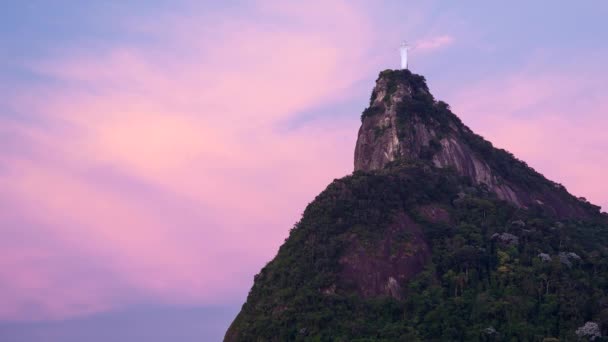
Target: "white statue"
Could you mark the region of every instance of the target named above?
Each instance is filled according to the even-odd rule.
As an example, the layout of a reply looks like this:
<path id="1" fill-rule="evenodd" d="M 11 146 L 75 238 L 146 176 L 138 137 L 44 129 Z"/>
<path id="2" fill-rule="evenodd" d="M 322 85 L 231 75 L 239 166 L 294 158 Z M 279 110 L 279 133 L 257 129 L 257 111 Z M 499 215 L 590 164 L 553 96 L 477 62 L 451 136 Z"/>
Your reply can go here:
<path id="1" fill-rule="evenodd" d="M 407 43 L 403 42 L 401 45 L 400 49 L 401 55 L 401 69 L 408 69 L 408 55 L 409 45 L 408 47 Z"/>

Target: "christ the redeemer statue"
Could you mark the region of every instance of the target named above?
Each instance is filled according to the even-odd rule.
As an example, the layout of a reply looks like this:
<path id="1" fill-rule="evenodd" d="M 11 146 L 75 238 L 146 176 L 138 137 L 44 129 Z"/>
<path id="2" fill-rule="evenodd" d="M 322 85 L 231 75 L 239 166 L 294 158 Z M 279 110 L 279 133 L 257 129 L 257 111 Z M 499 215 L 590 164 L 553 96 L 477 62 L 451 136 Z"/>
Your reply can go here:
<path id="1" fill-rule="evenodd" d="M 409 45 L 408 47 L 407 43 L 403 42 L 401 45 L 400 49 L 401 55 L 401 69 L 408 69 L 408 53 Z"/>

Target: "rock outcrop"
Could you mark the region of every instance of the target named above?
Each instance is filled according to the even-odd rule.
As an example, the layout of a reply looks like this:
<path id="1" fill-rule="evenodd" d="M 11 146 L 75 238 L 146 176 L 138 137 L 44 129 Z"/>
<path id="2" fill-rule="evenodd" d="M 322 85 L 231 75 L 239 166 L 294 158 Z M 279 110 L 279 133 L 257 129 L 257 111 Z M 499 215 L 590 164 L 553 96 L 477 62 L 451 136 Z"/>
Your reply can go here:
<path id="1" fill-rule="evenodd" d="M 390 163 L 399 160 L 426 161 L 437 167 L 455 169 L 459 174 L 468 178 L 476 185 L 484 185 L 500 199 L 507 201 L 521 208 L 537 207 L 563 218 L 586 217 L 600 210 L 587 202 L 579 200 L 568 193 L 563 186 L 548 180 L 527 165 L 504 150 L 494 148 L 491 143 L 474 133 L 453 114 L 446 103 L 435 100 L 427 87 L 424 77 L 413 74 L 407 70 L 386 70 L 380 74 L 370 99 L 370 106 L 362 113 L 362 124 L 359 131 L 356 145 L 354 162 L 355 170 L 370 171 L 381 169 Z"/>
<path id="2" fill-rule="evenodd" d="M 372 298 L 385 295 L 398 299 L 402 299 L 402 289 L 406 283 L 420 272 L 431 258 L 430 248 L 425 240 L 421 228 L 406 214 L 400 213 L 381 239 L 372 243 L 362 244 L 359 236 L 352 234 L 348 240 L 349 247 L 339 261 L 342 268 L 338 279 L 343 283 L 350 284 L 363 298 Z M 403 241 L 400 236 L 409 235 L 408 241 Z"/>
<path id="3" fill-rule="evenodd" d="M 591 341 L 601 338 L 601 334 L 598 323 L 593 322 L 587 322 L 582 326 L 576 330 L 576 335 L 580 338 L 586 338 Z"/>

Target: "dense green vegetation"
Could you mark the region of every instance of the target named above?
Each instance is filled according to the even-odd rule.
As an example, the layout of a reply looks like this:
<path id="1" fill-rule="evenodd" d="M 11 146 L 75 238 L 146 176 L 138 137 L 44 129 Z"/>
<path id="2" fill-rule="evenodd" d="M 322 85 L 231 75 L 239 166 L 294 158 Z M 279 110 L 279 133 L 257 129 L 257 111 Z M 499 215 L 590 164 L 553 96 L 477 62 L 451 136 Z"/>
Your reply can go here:
<path id="1" fill-rule="evenodd" d="M 246 303 L 231 329 L 241 341 L 433 341 L 542 341 L 551 337 L 566 341 L 577 341 L 575 330 L 588 321 L 598 322 L 606 336 L 608 328 L 608 227 L 601 219 L 585 221 L 563 221 L 532 211 L 517 209 L 450 172 L 423 165 L 395 163 L 384 170 L 373 173 L 357 173 L 334 182 L 309 205 L 275 258 L 257 276 Z M 380 239 L 397 211 L 405 211 L 419 222 L 432 249 L 432 262 L 403 290 L 405 299 L 400 301 L 386 297 L 363 299 L 339 279 L 339 260 L 347 243 L 347 237 L 355 233 L 363 243 Z M 439 205 L 450 213 L 451 221 L 443 223 L 427 222 L 416 209 L 428 203 Z M 504 233 L 517 237 L 517 243 L 503 242 L 495 235 Z M 559 253 L 575 253 L 579 258 L 562 259 Z M 540 253 L 548 255 L 552 260 L 542 261 Z M 333 285 L 336 291 L 323 293 Z"/>

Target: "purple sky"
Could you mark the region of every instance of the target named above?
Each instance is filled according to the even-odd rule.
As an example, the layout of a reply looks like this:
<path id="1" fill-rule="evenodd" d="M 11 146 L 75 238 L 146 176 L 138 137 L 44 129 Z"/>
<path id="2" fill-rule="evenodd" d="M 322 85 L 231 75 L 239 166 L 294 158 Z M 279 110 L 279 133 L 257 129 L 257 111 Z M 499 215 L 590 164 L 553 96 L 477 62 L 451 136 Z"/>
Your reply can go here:
<path id="1" fill-rule="evenodd" d="M 439 2 L 373 1 L 308 1 L 305 5 L 282 1 L 141 1 L 9 0 L 0 11 L 0 188 L 0 304 L 0 341 L 218 341 L 247 296 L 254 274 L 272 258 L 305 207 L 330 181 L 350 173 L 359 118 L 380 70 L 399 67 L 398 47 L 403 39 L 412 44 L 410 69 L 425 76 L 436 98 L 446 101 L 469 127 L 575 193 L 608 208 L 608 184 L 603 177 L 608 166 L 608 66 L 607 2 L 601 1 L 513 1 L 502 4 L 484 1 Z"/>

